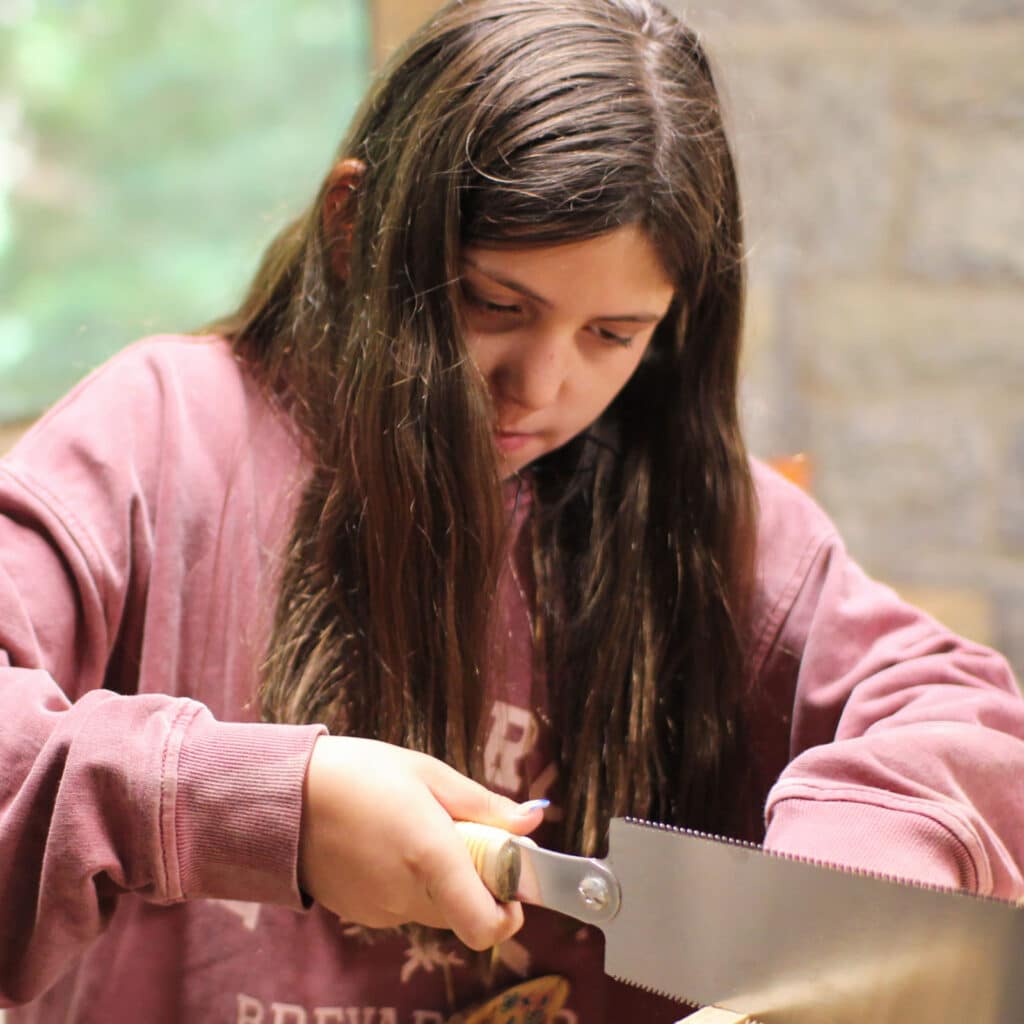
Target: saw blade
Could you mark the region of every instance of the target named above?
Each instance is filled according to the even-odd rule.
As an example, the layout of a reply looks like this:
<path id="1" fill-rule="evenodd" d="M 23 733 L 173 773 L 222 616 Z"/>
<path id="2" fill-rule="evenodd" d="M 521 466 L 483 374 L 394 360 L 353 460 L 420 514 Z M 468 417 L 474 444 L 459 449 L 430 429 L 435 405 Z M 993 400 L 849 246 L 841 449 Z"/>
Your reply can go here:
<path id="1" fill-rule="evenodd" d="M 1024 947 L 1024 912 L 1004 901 L 921 885 L 765 851 L 752 845 L 635 820 L 615 819 L 611 824 L 609 863 L 622 889 L 621 907 L 614 920 L 602 925 L 606 938 L 606 972 L 624 981 L 695 1006 L 717 1006 L 752 1017 L 762 1024 L 893 1024 L 914 1021 L 943 1024 L 1019 1024 L 1024 1020 L 1024 974 L 1015 968 Z"/>

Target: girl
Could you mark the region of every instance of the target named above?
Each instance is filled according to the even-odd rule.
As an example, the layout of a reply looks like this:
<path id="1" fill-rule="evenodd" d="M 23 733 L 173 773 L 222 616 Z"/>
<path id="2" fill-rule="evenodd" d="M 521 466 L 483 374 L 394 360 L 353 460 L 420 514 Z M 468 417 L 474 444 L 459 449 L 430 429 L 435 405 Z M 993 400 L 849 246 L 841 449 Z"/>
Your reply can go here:
<path id="1" fill-rule="evenodd" d="M 675 1021 L 686 1009 L 605 978 L 598 934 L 552 914 L 497 905 L 476 877 L 452 821 L 484 820 L 578 853 L 600 853 L 609 816 L 624 813 L 764 842 L 770 848 L 1010 898 L 1024 894 L 1024 830 L 1017 809 L 1024 764 L 1024 706 L 1003 660 L 960 639 L 861 574 L 820 510 L 746 454 L 737 421 L 737 369 L 743 305 L 743 245 L 735 174 L 709 66 L 695 36 L 653 0 L 461 0 L 444 9 L 398 56 L 368 98 L 311 208 L 272 243 L 241 307 L 201 338 L 161 337 L 131 347 L 77 387 L 24 438 L 0 472 L 0 998 L 15 1022 L 91 1021 L 418 1024 L 458 1020 Z"/>

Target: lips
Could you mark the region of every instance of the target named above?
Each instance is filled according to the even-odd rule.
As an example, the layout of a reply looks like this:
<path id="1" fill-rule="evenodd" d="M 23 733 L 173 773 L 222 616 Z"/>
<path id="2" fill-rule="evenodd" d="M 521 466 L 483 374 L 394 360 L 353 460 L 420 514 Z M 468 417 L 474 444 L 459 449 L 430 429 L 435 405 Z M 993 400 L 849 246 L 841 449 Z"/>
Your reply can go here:
<path id="1" fill-rule="evenodd" d="M 536 435 L 529 433 L 497 429 L 494 436 L 497 447 L 503 452 L 507 453 L 516 451 L 528 444 Z"/>

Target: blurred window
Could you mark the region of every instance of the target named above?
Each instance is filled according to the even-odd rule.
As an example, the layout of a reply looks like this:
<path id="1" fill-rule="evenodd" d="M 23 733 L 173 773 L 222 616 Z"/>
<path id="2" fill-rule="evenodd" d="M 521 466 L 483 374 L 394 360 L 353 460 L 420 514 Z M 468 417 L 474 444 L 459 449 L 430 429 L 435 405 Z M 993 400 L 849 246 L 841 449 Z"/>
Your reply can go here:
<path id="1" fill-rule="evenodd" d="M 116 349 L 145 334 L 193 329 L 236 305 L 266 243 L 313 196 L 366 85 L 370 64 L 370 19 L 362 0 L 179 0 L 0 0 L 0 423 L 31 417 Z"/>

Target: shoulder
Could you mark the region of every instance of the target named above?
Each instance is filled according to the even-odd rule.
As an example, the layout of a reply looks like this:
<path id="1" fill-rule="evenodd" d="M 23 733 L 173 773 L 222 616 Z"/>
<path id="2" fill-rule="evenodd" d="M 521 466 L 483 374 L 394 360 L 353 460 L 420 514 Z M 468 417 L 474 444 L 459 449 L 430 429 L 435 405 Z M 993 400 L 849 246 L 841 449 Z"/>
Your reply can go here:
<path id="1" fill-rule="evenodd" d="M 225 341 L 214 337 L 159 336 L 130 345 L 87 376 L 51 408 L 26 433 L 3 461 L 4 474 L 79 536 L 97 532 L 107 539 L 93 546 L 118 545 L 133 525 L 150 533 L 156 520 L 173 514 L 180 522 L 212 521 L 223 512 L 225 498 L 244 478 L 252 488 L 281 489 L 287 476 L 302 465 L 298 439 L 290 420 L 265 394 Z"/>
<path id="2" fill-rule="evenodd" d="M 128 346 L 86 376 L 37 420 L 11 452 L 7 465 L 33 471 L 68 470 L 73 462 L 82 460 L 98 469 L 131 465 L 137 470 L 168 460 L 214 462 L 231 457 L 267 419 L 276 421 L 276 431 L 287 433 L 287 418 L 274 409 L 223 338 L 164 335 L 144 339 Z"/>
<path id="3" fill-rule="evenodd" d="M 84 377 L 43 415 L 27 436 L 85 415 L 108 422 L 120 416 L 144 414 L 146 421 L 161 413 L 196 414 L 224 402 L 236 404 L 246 390 L 245 371 L 235 358 L 228 344 L 220 338 L 176 335 L 162 335 L 144 339 L 126 347 Z"/>
<path id="4" fill-rule="evenodd" d="M 836 528 L 824 511 L 807 493 L 760 460 L 751 459 L 751 468 L 759 509 L 759 545 L 784 554 L 794 550 L 803 550 L 807 546 L 836 534 Z"/>
<path id="5" fill-rule="evenodd" d="M 755 586 L 752 613 L 754 664 L 760 663 L 804 585 L 813 565 L 826 554 L 843 548 L 837 529 L 823 509 L 805 492 L 764 463 L 755 459 L 751 463 L 758 508 L 758 522 L 755 571 Z"/>

